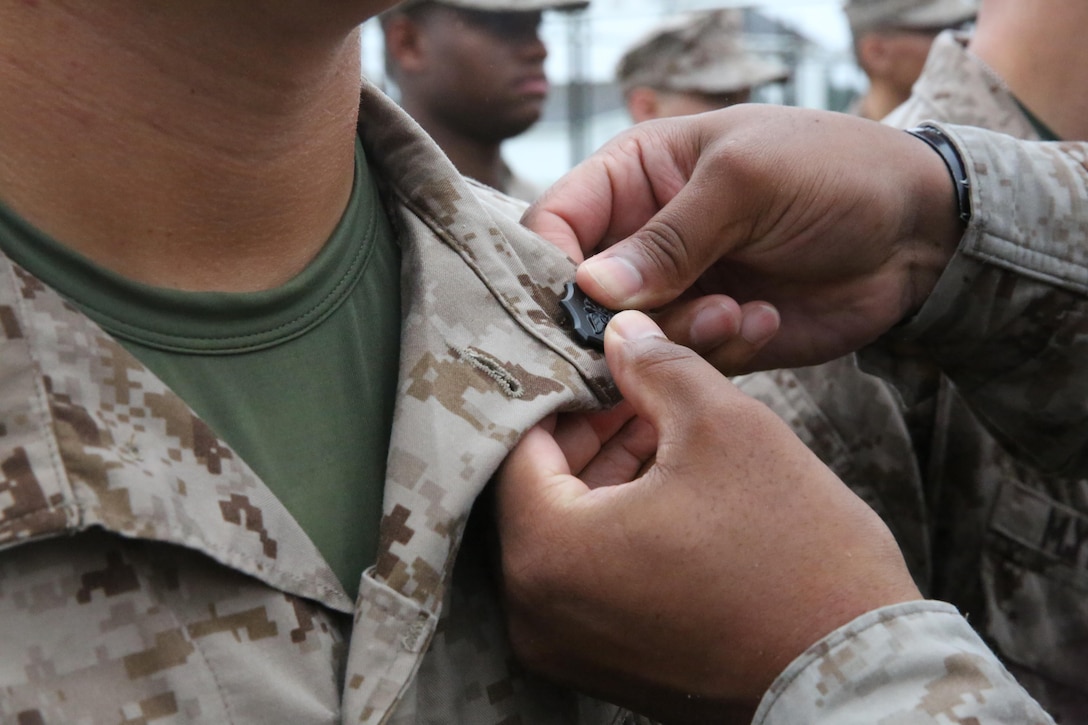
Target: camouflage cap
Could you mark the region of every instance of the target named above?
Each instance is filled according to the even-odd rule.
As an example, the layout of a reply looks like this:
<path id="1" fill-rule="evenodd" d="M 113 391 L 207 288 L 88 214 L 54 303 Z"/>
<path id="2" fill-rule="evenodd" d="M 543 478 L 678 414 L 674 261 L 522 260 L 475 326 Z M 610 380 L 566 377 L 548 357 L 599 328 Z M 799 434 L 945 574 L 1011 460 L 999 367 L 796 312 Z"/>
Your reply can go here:
<path id="1" fill-rule="evenodd" d="M 845 0 L 843 8 L 854 34 L 880 28 L 894 27 L 907 28 L 936 28 L 951 27 L 973 19 L 977 14 L 978 0 Z"/>
<path id="2" fill-rule="evenodd" d="M 589 5 L 589 0 L 406 0 L 393 8 L 403 9 L 426 2 L 472 10 L 498 12 L 532 12 L 546 10 L 570 10 L 583 8 Z"/>
<path id="3" fill-rule="evenodd" d="M 745 47 L 742 31 L 743 15 L 740 9 L 720 9 L 677 17 L 659 27 L 627 51 L 619 61 L 616 76 L 625 92 L 636 86 L 646 86 L 663 90 L 690 91 L 705 93 L 729 93 L 788 78 L 790 70 L 780 61 L 758 56 Z"/>

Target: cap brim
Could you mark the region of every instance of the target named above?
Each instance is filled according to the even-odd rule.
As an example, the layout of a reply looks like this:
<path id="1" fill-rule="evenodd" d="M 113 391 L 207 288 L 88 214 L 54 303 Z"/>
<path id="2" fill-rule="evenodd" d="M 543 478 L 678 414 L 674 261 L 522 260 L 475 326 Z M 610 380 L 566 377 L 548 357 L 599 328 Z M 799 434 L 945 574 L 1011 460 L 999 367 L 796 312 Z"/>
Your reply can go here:
<path id="1" fill-rule="evenodd" d="M 678 91 L 691 91 L 703 93 L 730 93 L 760 86 L 764 84 L 788 80 L 791 74 L 789 69 L 784 64 L 774 61 L 750 56 L 742 59 L 732 58 L 723 58 L 720 62 L 693 72 L 679 74 L 667 80 L 667 88 Z"/>
<path id="2" fill-rule="evenodd" d="M 589 4 L 589 0 L 519 0 L 515 2 L 508 0 L 430 0 L 438 4 L 474 10 L 497 12 L 533 12 L 545 10 L 572 10 L 586 8 Z M 406 0 L 395 6 L 401 8 L 420 4 L 429 0 Z"/>
<path id="3" fill-rule="evenodd" d="M 905 27 L 936 28 L 954 26 L 969 21 L 977 16 L 977 4 L 971 0 L 939 0 L 936 2 L 904 13 L 898 25 Z"/>

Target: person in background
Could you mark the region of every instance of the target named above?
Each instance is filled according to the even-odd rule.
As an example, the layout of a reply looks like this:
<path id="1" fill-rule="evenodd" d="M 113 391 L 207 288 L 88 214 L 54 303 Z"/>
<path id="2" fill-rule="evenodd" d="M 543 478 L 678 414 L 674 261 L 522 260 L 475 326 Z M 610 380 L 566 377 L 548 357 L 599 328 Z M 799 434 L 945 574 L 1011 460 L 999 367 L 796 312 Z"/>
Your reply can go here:
<path id="1" fill-rule="evenodd" d="M 845 0 L 844 9 L 852 35 L 856 61 L 868 79 L 868 87 L 848 112 L 873 120 L 880 120 L 910 96 L 912 86 L 920 74 L 934 38 L 943 30 L 960 26 L 972 20 L 977 13 L 977 0 Z"/>
<path id="2" fill-rule="evenodd" d="M 568 10 L 587 6 L 583 0 L 409 0 L 381 15 L 388 74 L 396 85 L 400 104 L 435 140 L 462 174 L 519 199 L 530 201 L 542 190 L 514 173 L 502 157 L 502 142 L 524 133 L 541 118 L 549 87 L 544 65 L 548 51 L 538 32 L 544 10 Z"/>
<path id="3" fill-rule="evenodd" d="M 1088 46 L 1079 32 L 1088 16 L 1088 5 L 1057 0 L 1034 0 L 1028 4 L 1008 0 L 981 0 L 977 22 L 971 32 L 947 32 L 936 38 L 923 71 L 908 101 L 884 120 L 891 125 L 904 128 L 926 118 L 989 128 L 1021 138 L 1051 141 L 1088 139 Z"/>
<path id="4" fill-rule="evenodd" d="M 790 75 L 787 67 L 777 60 L 756 54 L 746 47 L 743 31 L 743 11 L 739 9 L 719 9 L 675 18 L 656 29 L 625 52 L 618 63 L 616 77 L 622 89 L 629 114 L 636 123 L 650 119 L 699 113 L 749 101 L 753 90 L 765 84 L 786 81 Z"/>

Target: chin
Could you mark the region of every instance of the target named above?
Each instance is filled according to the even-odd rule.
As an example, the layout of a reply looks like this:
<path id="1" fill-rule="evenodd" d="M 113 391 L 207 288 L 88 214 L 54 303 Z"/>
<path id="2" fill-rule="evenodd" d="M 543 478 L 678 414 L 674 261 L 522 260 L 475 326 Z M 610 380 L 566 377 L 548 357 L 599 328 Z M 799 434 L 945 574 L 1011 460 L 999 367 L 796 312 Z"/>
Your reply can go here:
<path id="1" fill-rule="evenodd" d="M 516 105 L 516 110 L 512 111 L 509 115 L 512 119 L 520 120 L 530 125 L 536 123 L 542 117 L 545 103 L 545 97 L 535 96 L 535 97 L 523 99 L 521 103 Z"/>

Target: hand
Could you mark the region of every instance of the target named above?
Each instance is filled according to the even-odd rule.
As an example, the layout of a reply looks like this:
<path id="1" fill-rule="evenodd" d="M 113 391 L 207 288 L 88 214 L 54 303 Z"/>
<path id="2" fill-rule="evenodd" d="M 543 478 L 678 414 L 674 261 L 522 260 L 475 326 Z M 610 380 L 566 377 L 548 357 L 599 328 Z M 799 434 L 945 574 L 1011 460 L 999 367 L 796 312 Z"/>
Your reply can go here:
<path id="1" fill-rule="evenodd" d="M 506 461 L 498 477 L 497 500 L 504 586 L 514 647 L 527 666 L 561 682 L 669 722 L 748 721 L 764 691 L 791 660 L 832 630 L 876 607 L 920 598 L 890 533 L 877 516 L 838 480 L 768 408 L 744 395 L 692 351 L 668 342 L 645 314 L 626 311 L 614 317 L 606 332 L 605 353 L 627 405 L 605 413 L 560 417 L 530 431 Z"/>
<path id="2" fill-rule="evenodd" d="M 740 303 L 769 302 L 781 313 L 781 331 L 744 368 L 797 366 L 830 360 L 870 342 L 921 307 L 962 236 L 950 177 L 941 159 L 925 143 L 898 130 L 841 114 L 792 108 L 743 104 L 716 112 L 641 124 L 618 137 L 548 190 L 522 218 L 525 224 L 583 262 L 576 277 L 581 288 L 600 303 L 615 309 L 655 309 L 674 302 L 657 317 L 667 333 L 687 344 L 694 297 L 726 294 Z M 706 334 L 698 343 L 708 360 L 732 373 L 738 362 L 730 347 L 720 351 Z M 705 321 L 702 330 L 715 331 L 714 321 Z"/>

